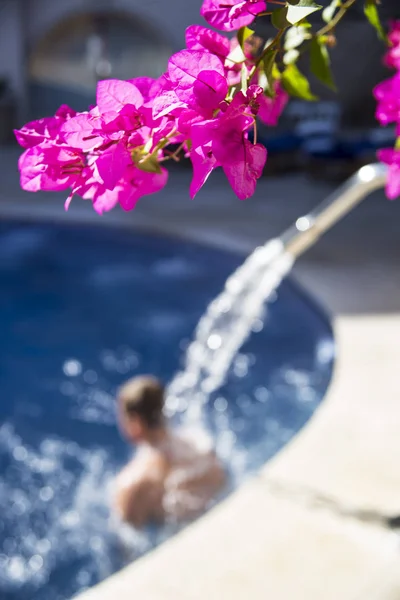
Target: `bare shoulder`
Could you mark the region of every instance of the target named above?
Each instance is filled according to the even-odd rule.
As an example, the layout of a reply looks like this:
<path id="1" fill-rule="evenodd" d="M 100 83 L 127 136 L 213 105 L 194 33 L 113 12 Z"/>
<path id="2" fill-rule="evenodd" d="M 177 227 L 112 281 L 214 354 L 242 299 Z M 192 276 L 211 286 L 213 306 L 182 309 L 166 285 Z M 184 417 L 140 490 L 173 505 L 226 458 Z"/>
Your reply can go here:
<path id="1" fill-rule="evenodd" d="M 117 477 L 116 482 L 117 487 L 122 488 L 136 486 L 143 484 L 154 479 L 154 477 L 159 477 L 167 468 L 166 460 L 161 453 L 154 451 L 142 454 L 136 457 L 124 467 Z"/>
<path id="2" fill-rule="evenodd" d="M 136 458 L 124 468 L 117 478 L 116 483 L 116 494 L 115 499 L 116 507 L 123 520 L 129 522 L 135 526 L 140 527 L 151 518 L 159 516 L 162 499 L 163 487 L 167 466 L 162 456 L 156 452 L 150 452 Z"/>

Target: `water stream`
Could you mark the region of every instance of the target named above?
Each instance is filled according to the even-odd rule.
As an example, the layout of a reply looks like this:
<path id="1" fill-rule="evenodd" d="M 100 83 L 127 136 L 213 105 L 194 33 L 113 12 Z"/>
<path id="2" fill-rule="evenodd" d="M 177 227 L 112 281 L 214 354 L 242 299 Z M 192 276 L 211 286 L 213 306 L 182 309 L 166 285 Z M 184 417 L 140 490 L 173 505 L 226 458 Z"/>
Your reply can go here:
<path id="1" fill-rule="evenodd" d="M 278 238 L 256 249 L 228 279 L 222 292 L 211 302 L 197 325 L 193 340 L 187 348 L 184 363 L 184 369 L 176 374 L 169 386 L 167 405 L 169 409 L 179 409 L 181 402 L 186 410 L 186 422 L 200 422 L 203 411 L 202 407 L 206 404 L 210 394 L 219 388 L 224 382 L 233 360 L 253 329 L 259 327 L 268 299 L 276 290 L 293 265 L 293 257 L 285 251 L 283 244 Z"/>

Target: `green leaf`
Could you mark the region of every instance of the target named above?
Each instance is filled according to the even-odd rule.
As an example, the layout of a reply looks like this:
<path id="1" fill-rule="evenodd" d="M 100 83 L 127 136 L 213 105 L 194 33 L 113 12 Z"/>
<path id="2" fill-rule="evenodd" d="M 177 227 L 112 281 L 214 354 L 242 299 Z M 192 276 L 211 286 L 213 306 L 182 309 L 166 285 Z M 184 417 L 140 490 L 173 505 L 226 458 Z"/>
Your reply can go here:
<path id="1" fill-rule="evenodd" d="M 263 58 L 262 65 L 262 69 L 266 77 L 268 84 L 268 88 L 271 92 L 273 89 L 274 78 L 273 75 L 273 71 L 277 54 L 278 54 L 278 49 L 274 48 L 270 48 L 265 54 Z"/>
<path id="2" fill-rule="evenodd" d="M 309 83 L 305 76 L 301 73 L 295 64 L 289 64 L 282 74 L 282 83 L 287 92 L 291 95 L 310 101 L 317 100 L 317 97 L 311 92 Z"/>
<path id="3" fill-rule="evenodd" d="M 306 27 L 300 26 L 293 26 L 287 30 L 285 39 L 284 46 L 285 51 L 288 51 L 298 47 L 307 39 L 310 37 Z"/>
<path id="4" fill-rule="evenodd" d="M 322 8 L 322 6 L 317 4 L 312 0 L 300 0 L 296 6 L 290 5 L 287 8 L 287 13 L 286 18 L 289 23 L 293 25 L 299 22 L 306 17 Z"/>
<path id="5" fill-rule="evenodd" d="M 341 0 L 332 0 L 332 2 L 323 10 L 322 15 L 322 19 L 327 23 L 329 23 L 332 19 L 337 9 L 338 8 L 339 8 L 341 4 Z"/>
<path id="6" fill-rule="evenodd" d="M 241 91 L 245 94 L 246 94 L 248 87 L 248 72 L 247 68 L 245 64 L 243 64 L 241 70 Z"/>
<path id="7" fill-rule="evenodd" d="M 366 0 L 364 7 L 364 12 L 367 18 L 370 23 L 375 29 L 377 31 L 378 37 L 382 40 L 386 42 L 387 38 L 386 34 L 382 26 L 377 8 L 376 1 L 374 0 Z"/>
<path id="8" fill-rule="evenodd" d="M 237 36 L 238 41 L 241 48 L 244 49 L 244 45 L 247 39 L 253 35 L 255 31 L 247 27 L 243 27 L 239 29 Z"/>
<path id="9" fill-rule="evenodd" d="M 132 153 L 132 158 L 137 168 L 143 171 L 151 173 L 156 173 L 160 174 L 162 172 L 161 167 L 158 161 L 158 151 L 143 157 L 141 149 L 137 151 Z"/>
<path id="10" fill-rule="evenodd" d="M 289 7 L 286 6 L 279 9 L 273 11 L 271 17 L 271 21 L 274 27 L 279 30 L 285 29 L 292 24 L 287 20 L 287 15 Z"/>
<path id="11" fill-rule="evenodd" d="M 336 87 L 331 70 L 329 53 L 326 46 L 318 37 L 314 37 L 311 42 L 310 51 L 310 64 L 311 72 L 324 84 L 332 90 L 336 91 Z"/>
<path id="12" fill-rule="evenodd" d="M 300 53 L 296 48 L 289 50 L 284 54 L 283 61 L 285 65 L 288 65 L 297 62 L 298 59 L 300 55 Z"/>

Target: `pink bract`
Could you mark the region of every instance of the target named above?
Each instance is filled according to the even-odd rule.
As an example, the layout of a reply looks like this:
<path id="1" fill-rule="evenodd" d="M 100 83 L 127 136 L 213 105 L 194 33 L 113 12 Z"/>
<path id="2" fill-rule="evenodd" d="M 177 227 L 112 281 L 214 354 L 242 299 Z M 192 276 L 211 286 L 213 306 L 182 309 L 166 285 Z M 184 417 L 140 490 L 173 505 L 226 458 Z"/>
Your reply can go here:
<path id="1" fill-rule="evenodd" d="M 246 199 L 254 194 L 257 181 L 262 174 L 268 153 L 262 144 L 253 145 L 248 139 L 248 132 L 254 124 L 254 115 L 256 111 L 256 101 L 263 90 L 257 86 L 250 86 L 246 96 L 240 91 L 236 96 L 225 112 L 219 114 L 217 118 L 194 124 L 191 129 L 192 149 L 190 154 L 193 166 L 193 178 L 190 190 L 192 199 L 204 184 L 213 169 L 219 166 L 223 168 L 228 180 L 239 199 Z"/>
<path id="2" fill-rule="evenodd" d="M 378 150 L 378 159 L 389 166 L 387 183 L 386 184 L 386 194 L 388 198 L 392 200 L 398 198 L 400 195 L 400 150 L 389 148 Z"/>
<path id="3" fill-rule="evenodd" d="M 201 10 L 201 14 L 210 25 L 218 29 L 225 31 L 232 31 L 237 30 L 252 23 L 259 14 L 265 12 L 267 7 L 266 1 L 254 0 L 204 0 Z"/>
<path id="4" fill-rule="evenodd" d="M 391 123 L 396 123 L 399 133 L 400 131 L 400 73 L 398 73 L 393 77 L 384 81 L 374 88 L 374 95 L 378 103 L 376 111 L 376 117 L 381 124 L 385 126 Z"/>
<path id="5" fill-rule="evenodd" d="M 391 24 L 391 29 L 388 36 L 389 42 L 391 47 L 385 57 L 385 64 L 389 67 L 394 68 L 400 70 L 400 21 L 393 21 Z"/>
<path id="6" fill-rule="evenodd" d="M 275 95 L 274 97 L 270 97 L 263 94 L 259 99 L 259 105 L 258 118 L 264 123 L 269 126 L 277 126 L 280 117 L 289 100 L 289 96 L 282 86 L 280 82 L 276 80 L 274 87 Z"/>

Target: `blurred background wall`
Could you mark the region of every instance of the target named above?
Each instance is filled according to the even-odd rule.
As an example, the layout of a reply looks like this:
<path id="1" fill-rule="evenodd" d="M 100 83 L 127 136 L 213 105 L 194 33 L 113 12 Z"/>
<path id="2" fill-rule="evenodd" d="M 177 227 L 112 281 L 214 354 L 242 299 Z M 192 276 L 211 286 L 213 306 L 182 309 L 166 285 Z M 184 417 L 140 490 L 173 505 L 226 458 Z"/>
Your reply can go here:
<path id="1" fill-rule="evenodd" d="M 157 76 L 163 72 L 169 55 L 184 46 L 184 31 L 189 24 L 202 22 L 199 12 L 202 0 L 0 0 L 0 144 L 12 140 L 12 128 L 29 119 L 53 113 L 61 103 L 68 103 L 77 109 L 85 109 L 93 100 L 97 79 L 109 77 L 128 78 L 143 75 Z M 332 102 L 339 108 L 341 125 L 350 129 L 374 126 L 374 103 L 370 89 L 386 75 L 382 63 L 383 47 L 362 14 L 363 0 L 359 0 L 337 31 L 338 45 L 332 52 L 332 61 L 339 92 L 338 97 L 322 88 L 313 80 L 313 87 L 323 100 Z M 400 17 L 400 0 L 382 0 L 381 10 L 384 21 L 390 17 Z M 318 111 L 317 107 L 306 107 L 309 112 Z"/>

